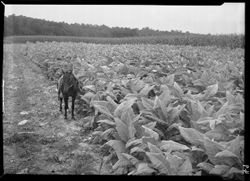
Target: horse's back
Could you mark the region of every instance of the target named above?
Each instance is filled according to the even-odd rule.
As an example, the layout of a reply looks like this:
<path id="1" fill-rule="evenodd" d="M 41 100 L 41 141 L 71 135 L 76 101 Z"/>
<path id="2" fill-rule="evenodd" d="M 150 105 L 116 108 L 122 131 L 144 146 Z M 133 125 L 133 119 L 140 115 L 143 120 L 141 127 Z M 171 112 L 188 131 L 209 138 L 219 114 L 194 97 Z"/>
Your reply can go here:
<path id="1" fill-rule="evenodd" d="M 78 88 L 78 81 L 73 74 L 65 74 L 64 76 L 63 74 L 61 81 L 60 79 L 59 85 L 61 89 L 62 94 L 68 96 L 75 96 L 77 94 Z"/>

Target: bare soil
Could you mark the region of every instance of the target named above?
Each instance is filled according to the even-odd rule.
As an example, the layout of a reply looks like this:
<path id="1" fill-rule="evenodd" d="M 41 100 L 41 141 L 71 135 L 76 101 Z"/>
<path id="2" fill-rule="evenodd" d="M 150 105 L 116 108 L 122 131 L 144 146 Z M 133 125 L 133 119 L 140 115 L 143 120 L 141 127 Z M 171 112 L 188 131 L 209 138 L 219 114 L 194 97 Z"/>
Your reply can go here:
<path id="1" fill-rule="evenodd" d="M 96 145 L 89 144 L 91 132 L 86 132 L 83 126 L 85 120 L 76 114 L 76 120 L 72 120 L 70 113 L 68 120 L 64 119 L 63 114 L 59 112 L 59 103 L 57 99 L 57 92 L 56 85 L 45 78 L 41 72 L 40 68 L 26 58 L 22 51 L 21 45 L 8 45 L 8 47 L 4 46 L 4 89 L 3 140 L 4 162 L 4 174 L 109 174 L 108 169 L 104 166 L 100 169 L 102 158 L 100 154 L 100 148 Z"/>

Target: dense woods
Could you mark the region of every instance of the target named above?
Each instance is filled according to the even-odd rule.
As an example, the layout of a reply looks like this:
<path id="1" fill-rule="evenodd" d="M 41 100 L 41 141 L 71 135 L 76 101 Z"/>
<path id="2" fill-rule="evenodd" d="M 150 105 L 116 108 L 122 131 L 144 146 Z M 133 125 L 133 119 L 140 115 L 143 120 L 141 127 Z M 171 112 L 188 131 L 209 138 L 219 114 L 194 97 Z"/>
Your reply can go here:
<path id="1" fill-rule="evenodd" d="M 140 30 L 138 29 L 132 29 L 128 28 L 116 27 L 111 28 L 107 26 L 103 25 L 99 26 L 97 25 L 83 24 L 73 23 L 75 24 L 70 24 L 63 22 L 56 22 L 33 18 L 22 16 L 9 15 L 11 16 L 5 17 L 5 36 L 16 35 L 45 35 L 68 36 L 74 36 L 97 37 L 125 37 L 144 36 L 167 35 L 172 35 L 185 34 L 180 31 L 170 31 L 172 32 L 165 31 L 153 30 L 147 27 Z"/>

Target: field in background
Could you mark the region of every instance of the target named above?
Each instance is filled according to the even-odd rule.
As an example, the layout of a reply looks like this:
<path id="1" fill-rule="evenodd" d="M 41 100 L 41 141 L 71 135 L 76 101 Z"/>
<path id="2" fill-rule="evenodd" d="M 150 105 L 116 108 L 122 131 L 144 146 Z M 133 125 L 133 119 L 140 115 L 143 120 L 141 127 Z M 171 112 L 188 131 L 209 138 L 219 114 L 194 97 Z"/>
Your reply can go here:
<path id="1" fill-rule="evenodd" d="M 107 44 L 157 44 L 180 45 L 203 46 L 231 47 L 229 48 L 244 48 L 245 44 L 245 36 L 241 35 L 195 35 L 191 34 L 189 35 L 175 35 L 163 36 L 135 37 L 113 38 L 91 37 L 84 37 L 62 36 L 10 36 L 4 38 L 4 43 L 14 43 L 37 42 L 46 42 L 46 41 L 50 42 L 54 41 L 59 42 L 82 42 L 86 43 Z"/>

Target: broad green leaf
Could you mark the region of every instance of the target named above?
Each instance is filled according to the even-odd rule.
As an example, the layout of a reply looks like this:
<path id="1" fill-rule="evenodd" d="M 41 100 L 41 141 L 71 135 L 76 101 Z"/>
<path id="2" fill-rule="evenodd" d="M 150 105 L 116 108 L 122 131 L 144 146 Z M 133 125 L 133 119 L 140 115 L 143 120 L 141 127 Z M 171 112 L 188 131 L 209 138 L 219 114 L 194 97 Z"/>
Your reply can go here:
<path id="1" fill-rule="evenodd" d="M 172 174 L 177 175 L 178 170 L 181 164 L 183 164 L 184 161 L 185 160 L 173 154 L 167 153 L 165 153 L 166 157 L 166 158 L 170 164 L 171 169 L 172 173 Z"/>
<path id="2" fill-rule="evenodd" d="M 143 125 L 153 130 L 155 128 L 156 124 L 156 122 L 150 122 L 150 123 Z"/>
<path id="3" fill-rule="evenodd" d="M 218 159 L 216 157 L 215 159 L 215 155 L 219 152 L 223 151 L 225 148 L 223 146 L 216 142 L 209 139 L 210 138 L 205 138 L 204 140 L 204 144 L 206 152 L 210 161 L 214 164 L 217 164 L 218 163 Z"/>
<path id="4" fill-rule="evenodd" d="M 168 175 L 171 175 L 171 169 L 170 164 L 161 153 L 156 153 L 146 152 L 146 154 L 155 168 L 158 170 L 159 170 L 160 173 Z"/>
<path id="5" fill-rule="evenodd" d="M 147 98 L 143 97 L 141 98 L 142 100 L 142 105 L 148 110 L 152 110 L 154 106 L 154 101 L 151 100 Z"/>
<path id="6" fill-rule="evenodd" d="M 129 147 L 141 145 L 142 144 L 142 140 L 141 139 L 137 139 L 133 140 L 135 139 L 130 139 L 126 144 L 126 148 L 129 149 L 131 148 Z"/>
<path id="7" fill-rule="evenodd" d="M 91 92 L 88 92 L 83 95 L 80 95 L 81 99 L 82 99 L 88 103 L 89 104 L 91 100 L 95 95 L 95 94 Z"/>
<path id="8" fill-rule="evenodd" d="M 244 180 L 244 171 L 243 173 L 242 169 L 238 169 L 234 167 L 233 167 L 225 174 L 224 175 L 225 177 L 230 179 L 233 180 Z"/>
<path id="9" fill-rule="evenodd" d="M 178 173 L 178 175 L 192 175 L 192 171 L 193 171 L 191 162 L 189 158 L 187 157 L 183 164 L 180 166 Z"/>
<path id="10" fill-rule="evenodd" d="M 135 152 L 141 153 L 139 152 L 145 153 L 145 149 L 144 151 L 142 148 L 135 146 L 137 147 L 135 147 L 130 150 L 130 154 L 137 153 Z"/>
<path id="11" fill-rule="evenodd" d="M 125 110 L 133 105 L 137 98 L 131 98 L 127 100 L 126 100 L 120 104 L 118 106 L 114 112 L 114 116 L 121 118 L 121 116 L 124 110 Z"/>
<path id="12" fill-rule="evenodd" d="M 226 95 L 227 101 L 229 105 L 234 103 L 235 102 L 235 98 L 234 97 L 231 93 L 230 91 L 226 91 Z"/>
<path id="13" fill-rule="evenodd" d="M 155 87 L 154 85 L 150 86 L 147 84 L 146 84 L 144 88 L 143 87 L 139 94 L 141 94 L 141 95 L 146 97 L 151 90 Z"/>
<path id="14" fill-rule="evenodd" d="M 130 139 L 129 137 L 129 133 L 128 126 L 124 123 L 119 118 L 115 118 L 116 128 L 120 138 L 124 141 L 126 142 Z"/>
<path id="15" fill-rule="evenodd" d="M 218 141 L 228 141 L 232 139 L 232 137 L 230 131 L 228 131 L 228 130 L 221 122 L 220 124 L 216 123 L 218 124 L 213 127 L 215 128 L 205 133 L 206 136 L 213 140 Z M 210 121 L 212 121 L 211 119 Z"/>
<path id="16" fill-rule="evenodd" d="M 105 120 L 100 120 L 96 121 L 99 123 L 103 123 L 107 124 L 111 126 L 115 126 L 116 125 L 115 122 L 107 119 L 103 119 Z"/>
<path id="17" fill-rule="evenodd" d="M 106 97 L 106 98 L 109 103 L 113 106 L 113 110 L 115 110 L 117 108 L 118 104 L 109 96 Z M 112 112 L 113 112 L 113 111 L 112 110 Z"/>
<path id="18" fill-rule="evenodd" d="M 211 169 L 211 172 L 210 170 L 209 174 L 222 176 L 228 172 L 230 168 L 229 166 L 223 165 L 215 165 L 215 167 Z"/>
<path id="19" fill-rule="evenodd" d="M 244 137 L 242 136 L 237 136 L 233 141 L 232 139 L 230 146 L 226 149 L 229 151 L 233 153 L 239 157 L 237 158 L 241 158 L 243 152 L 244 155 Z"/>
<path id="20" fill-rule="evenodd" d="M 152 145 L 149 141 L 147 144 L 148 144 L 148 147 L 151 153 L 159 153 L 163 154 L 163 153 L 158 147 L 153 144 Z"/>
<path id="21" fill-rule="evenodd" d="M 198 164 L 197 167 L 201 168 L 201 169 L 207 173 L 208 173 L 212 170 L 214 166 L 211 164 L 206 162 L 202 162 Z"/>
<path id="22" fill-rule="evenodd" d="M 161 150 L 169 152 L 174 151 L 181 151 L 190 150 L 190 148 L 185 145 L 181 144 L 171 140 L 164 140 L 161 142 L 161 146 L 160 148 Z"/>
<path id="23" fill-rule="evenodd" d="M 241 168 L 243 164 L 235 154 L 227 150 L 222 150 L 224 151 L 219 152 L 215 155 L 215 159 L 216 158 L 218 159 L 218 163 L 222 165 L 227 165 L 231 167 L 234 167 Z"/>
<path id="24" fill-rule="evenodd" d="M 135 115 L 132 108 L 131 107 L 127 107 L 129 108 L 124 109 L 121 115 L 121 120 L 128 126 L 131 124 L 136 116 Z"/>
<path id="25" fill-rule="evenodd" d="M 115 170 L 119 168 L 120 167 L 126 167 L 130 165 L 131 164 L 126 158 L 125 159 L 123 155 L 121 155 L 121 159 L 120 157 L 117 162 L 113 165 L 112 169 Z"/>
<path id="26" fill-rule="evenodd" d="M 205 93 L 204 97 L 207 98 L 208 98 L 215 95 L 217 93 L 218 89 L 218 81 L 216 84 L 208 86 L 205 92 Z"/>
<path id="27" fill-rule="evenodd" d="M 192 128 L 186 128 L 179 126 L 180 133 L 183 138 L 188 142 L 192 144 L 197 146 L 199 145 L 203 147 L 204 143 L 204 134 L 203 134 L 196 130 Z"/>
<path id="28" fill-rule="evenodd" d="M 151 175 L 155 172 L 157 172 L 155 170 L 149 167 L 147 163 L 139 163 L 137 167 L 137 169 L 135 173 L 132 175 Z"/>
<path id="29" fill-rule="evenodd" d="M 151 137 L 142 136 L 144 137 L 141 138 L 143 143 L 146 144 L 149 142 L 152 144 L 157 145 L 158 143 L 158 142 L 155 138 Z"/>
<path id="30" fill-rule="evenodd" d="M 174 80 L 175 74 L 171 74 L 167 76 L 165 80 L 165 83 L 172 86 L 174 84 Z"/>
<path id="31" fill-rule="evenodd" d="M 114 128 L 110 128 L 101 133 L 101 135 L 100 135 L 102 138 L 107 140 L 109 135 L 113 133 L 115 131 Z"/>
<path id="32" fill-rule="evenodd" d="M 156 96 L 154 102 L 153 110 L 154 109 L 162 107 L 161 106 L 160 100 L 158 96 Z"/>
<path id="33" fill-rule="evenodd" d="M 113 116 L 108 108 L 109 107 L 108 105 L 109 103 L 105 101 L 92 101 L 93 106 L 100 112 L 112 118 L 113 118 Z"/>
<path id="34" fill-rule="evenodd" d="M 126 153 L 122 153 L 122 155 L 134 165 L 136 165 L 140 162 L 139 161 L 138 159 L 131 155 Z"/>
<path id="35" fill-rule="evenodd" d="M 244 113 L 240 112 L 240 124 L 242 129 L 245 130 L 245 118 L 244 120 L 245 116 L 244 118 Z"/>
<path id="36" fill-rule="evenodd" d="M 174 82 L 174 86 L 173 84 L 174 89 L 177 94 L 175 95 L 179 98 L 180 98 L 184 96 L 183 93 L 182 89 L 181 88 L 178 84 L 179 83 Z"/>
<path id="37" fill-rule="evenodd" d="M 110 146 L 115 150 L 116 154 L 119 159 L 122 158 L 122 153 L 126 153 L 126 150 L 125 145 L 122 141 L 116 140 L 111 140 L 107 142 L 106 141 L 105 145 L 109 145 Z"/>
<path id="38" fill-rule="evenodd" d="M 128 128 L 129 138 L 134 138 L 136 131 L 134 127 L 133 121 L 135 118 L 136 117 L 131 107 L 129 107 L 125 110 L 124 111 L 121 116 L 121 120 L 126 124 Z"/>
<path id="39" fill-rule="evenodd" d="M 230 108 L 228 102 L 227 102 L 225 103 L 224 103 L 222 107 L 214 114 L 214 117 L 217 118 L 221 115 L 226 113 L 229 109 Z"/>
<path id="40" fill-rule="evenodd" d="M 146 134 L 144 135 L 146 136 L 150 136 L 156 140 L 160 139 L 159 138 L 159 137 L 158 133 L 157 133 L 151 129 L 143 125 L 142 126 L 144 129 Z"/>

